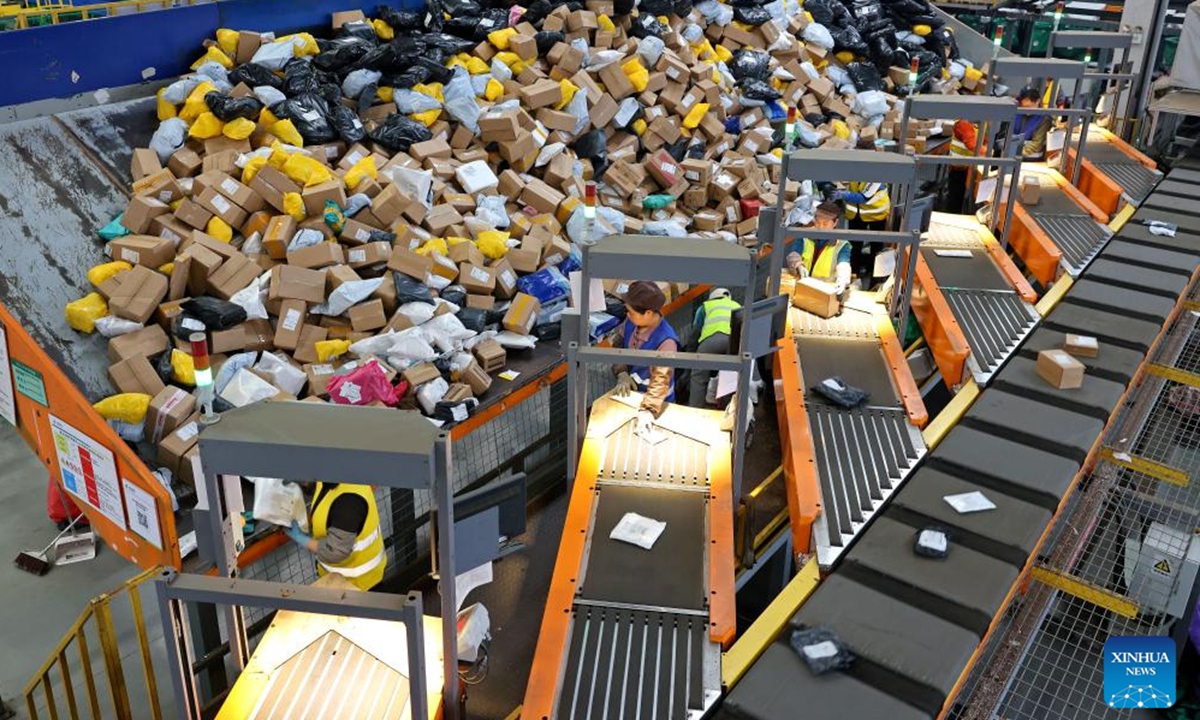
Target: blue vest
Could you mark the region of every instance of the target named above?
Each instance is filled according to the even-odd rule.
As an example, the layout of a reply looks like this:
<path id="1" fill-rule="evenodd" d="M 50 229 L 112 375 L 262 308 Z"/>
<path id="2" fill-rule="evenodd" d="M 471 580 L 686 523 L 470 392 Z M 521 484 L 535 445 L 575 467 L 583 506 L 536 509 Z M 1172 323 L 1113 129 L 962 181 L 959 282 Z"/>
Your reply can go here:
<path id="1" fill-rule="evenodd" d="M 664 317 L 640 349 L 647 350 L 657 350 L 667 340 L 674 340 L 677 348 L 681 346 L 679 339 L 669 322 Z M 647 391 L 647 383 L 650 378 L 650 369 L 646 366 L 631 366 L 629 370 L 630 374 L 635 380 L 639 391 L 643 392 Z M 624 347 L 629 348 L 633 335 L 637 328 L 628 319 L 624 322 L 623 329 Z M 670 389 L 665 401 L 675 402 L 675 379 L 674 372 L 672 372 Z"/>
<path id="2" fill-rule="evenodd" d="M 1031 142 L 1038 127 L 1046 116 L 1037 115 L 1017 114 L 1015 121 L 1015 134 L 1024 136 L 1024 142 Z"/>

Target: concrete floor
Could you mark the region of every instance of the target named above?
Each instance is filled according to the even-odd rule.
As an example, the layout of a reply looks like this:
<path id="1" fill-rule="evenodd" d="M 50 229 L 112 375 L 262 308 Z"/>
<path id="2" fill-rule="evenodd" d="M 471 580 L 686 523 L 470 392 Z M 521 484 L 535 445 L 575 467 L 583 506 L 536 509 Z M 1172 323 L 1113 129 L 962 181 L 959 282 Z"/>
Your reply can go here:
<path id="1" fill-rule="evenodd" d="M 136 573 L 138 569 L 105 547 L 99 547 L 95 560 L 52 568 L 47 575 L 39 577 L 19 570 L 10 562 L 0 563 L 0 635 L 8 652 L 0 653 L 0 694 L 20 718 L 28 717 L 21 694 L 25 686 L 92 598 L 114 589 Z M 14 430 L 0 421 L 0 507 L 5 508 L 5 519 L 0 524 L 0 551 L 13 559 L 21 550 L 40 549 L 57 534 L 45 511 L 47 474 Z M 145 696 L 145 688 L 128 599 L 123 595 L 111 604 L 120 643 L 124 671 L 136 717 L 149 717 Z M 150 641 L 155 653 L 160 684 L 171 698 L 162 652 L 161 631 L 152 585 L 145 585 L 141 595 Z M 100 646 L 94 631 L 87 636 L 102 709 L 111 703 L 102 671 Z M 72 647 L 70 666 L 82 717 L 88 715 L 76 648 Z M 58 687 L 58 708 L 66 716 L 63 692 Z M 42 707 L 45 701 L 39 692 L 38 703 Z M 56 674 L 55 684 L 62 682 Z"/>

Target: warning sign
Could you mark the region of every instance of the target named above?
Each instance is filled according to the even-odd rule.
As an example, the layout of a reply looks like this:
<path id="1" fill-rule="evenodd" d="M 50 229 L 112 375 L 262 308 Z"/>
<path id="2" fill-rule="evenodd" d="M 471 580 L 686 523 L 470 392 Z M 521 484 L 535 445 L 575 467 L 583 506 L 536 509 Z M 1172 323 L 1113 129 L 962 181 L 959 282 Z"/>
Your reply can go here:
<path id="1" fill-rule="evenodd" d="M 99 511 L 122 530 L 126 528 L 125 515 L 120 486 L 113 454 L 106 448 L 85 434 L 50 414 L 50 424 L 64 486 L 71 494 Z"/>
<path id="2" fill-rule="evenodd" d="M 1167 559 L 1161 559 L 1152 566 L 1154 570 L 1164 575 L 1171 575 L 1172 569 Z"/>

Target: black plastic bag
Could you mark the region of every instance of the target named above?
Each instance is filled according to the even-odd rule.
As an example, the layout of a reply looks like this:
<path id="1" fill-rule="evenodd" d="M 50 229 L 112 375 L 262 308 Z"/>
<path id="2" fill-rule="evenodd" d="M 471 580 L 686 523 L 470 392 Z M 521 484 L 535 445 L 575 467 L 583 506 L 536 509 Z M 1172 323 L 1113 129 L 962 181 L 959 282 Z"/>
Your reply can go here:
<path id="1" fill-rule="evenodd" d="M 264 106 L 255 96 L 246 96 L 238 98 L 234 98 L 219 92 L 213 91 L 205 95 L 205 102 L 211 112 L 222 122 L 229 122 L 237 118 L 255 119 Z"/>
<path id="2" fill-rule="evenodd" d="M 469 16 L 476 16 L 480 15 L 482 11 L 482 7 L 473 0 L 440 0 L 432 6 L 440 5 L 443 10 L 452 17 Z"/>
<path id="3" fill-rule="evenodd" d="M 693 4 L 692 0 L 674 0 L 673 5 L 672 14 L 678 17 L 685 18 L 690 14 L 693 8 Z"/>
<path id="4" fill-rule="evenodd" d="M 402 305 L 409 302 L 424 302 L 432 305 L 436 304 L 430 288 L 420 281 L 398 272 L 392 272 L 397 294 L 397 304 Z"/>
<path id="5" fill-rule="evenodd" d="M 729 69 L 735 80 L 755 79 L 765 81 L 770 75 L 770 66 L 771 56 L 766 52 L 742 48 L 735 51 L 729 64 Z"/>
<path id="6" fill-rule="evenodd" d="M 823 625 L 811 628 L 801 628 L 793 631 L 789 640 L 791 646 L 814 674 L 819 675 L 835 670 L 845 670 L 851 667 L 855 659 L 855 655 L 833 630 Z"/>
<path id="7" fill-rule="evenodd" d="M 885 19 L 885 12 L 882 6 L 879 2 L 869 2 L 865 3 L 856 3 L 851 10 L 855 22 L 855 26 L 861 30 L 866 26 L 881 20 Z"/>
<path id="8" fill-rule="evenodd" d="M 396 239 L 396 234 L 392 232 L 388 231 L 374 229 L 369 232 L 367 243 L 380 242 L 386 242 L 392 245 Z"/>
<path id="9" fill-rule="evenodd" d="M 754 26 L 758 26 L 767 22 L 771 19 L 768 11 L 764 8 L 757 6 L 750 6 L 746 7 L 738 6 L 734 6 L 734 16 L 737 21 Z"/>
<path id="10" fill-rule="evenodd" d="M 614 15 L 619 17 L 631 14 L 635 5 L 635 0 L 614 0 Z"/>
<path id="11" fill-rule="evenodd" d="M 874 65 L 858 62 L 847 65 L 846 70 L 856 88 L 860 92 L 885 89 L 885 84 L 879 71 Z"/>
<path id="12" fill-rule="evenodd" d="M 290 119 L 307 144 L 321 144 L 334 141 L 338 136 L 329 122 L 327 104 L 321 96 L 314 94 L 299 96 L 274 105 L 272 112 L 281 119 Z"/>
<path id="13" fill-rule="evenodd" d="M 378 37 L 374 28 L 369 22 L 363 21 L 354 21 L 345 23 L 339 31 L 338 35 L 333 42 L 352 40 L 366 41 L 370 45 L 376 44 Z"/>
<path id="14" fill-rule="evenodd" d="M 656 16 L 673 14 L 674 9 L 673 0 L 641 0 L 638 6 L 641 13 L 646 13 Z"/>
<path id="15" fill-rule="evenodd" d="M 412 37 L 406 36 L 398 36 L 390 42 L 373 47 L 360 59 L 344 70 L 348 71 L 359 69 L 371 69 L 379 71 L 385 74 L 404 71 L 418 57 L 425 51 L 425 46 Z"/>
<path id="16" fill-rule="evenodd" d="M 542 31 L 535 34 L 538 56 L 546 56 L 554 46 L 560 42 L 566 42 L 565 34 L 560 31 Z"/>
<path id="17" fill-rule="evenodd" d="M 228 75 L 230 82 L 235 85 L 243 83 L 250 87 L 268 86 L 280 90 L 284 87 L 283 79 L 267 67 L 253 63 L 247 63 L 234 68 Z"/>
<path id="18" fill-rule="evenodd" d="M 329 121 L 341 139 L 349 145 L 360 142 L 366 137 L 365 127 L 355 112 L 346 106 L 339 103 L 330 107 Z"/>
<path id="19" fill-rule="evenodd" d="M 870 397 L 869 393 L 859 388 L 847 384 L 838 376 L 833 376 L 819 382 L 811 388 L 817 394 L 837 405 L 844 408 L 851 409 L 865 403 Z"/>
<path id="20" fill-rule="evenodd" d="M 375 43 L 361 40 L 357 38 L 349 38 L 344 41 L 333 41 L 329 49 L 323 51 L 314 58 L 312 62 L 317 68 L 326 71 L 342 71 L 361 59 L 375 47 Z"/>
<path id="21" fill-rule="evenodd" d="M 209 329 L 199 319 L 186 312 L 182 312 L 173 319 L 171 331 L 172 336 L 185 341 L 189 339 L 191 334 L 197 332 L 205 332 Z"/>
<path id="22" fill-rule="evenodd" d="M 375 15 L 392 27 L 398 33 L 402 32 L 420 31 L 424 26 L 424 17 L 426 13 L 422 11 L 410 11 L 400 10 L 384 5 L 379 5 L 375 11 Z"/>
<path id="23" fill-rule="evenodd" d="M 216 395 L 213 400 L 213 411 L 218 414 L 220 414 L 234 410 L 236 407 L 230 402 L 219 395 Z"/>
<path id="24" fill-rule="evenodd" d="M 284 70 L 284 84 L 282 89 L 289 97 L 303 94 L 316 93 L 319 89 L 320 83 L 317 78 L 315 68 L 308 60 L 300 58 L 294 58 L 286 63 Z"/>
<path id="25" fill-rule="evenodd" d="M 378 97 L 378 82 L 372 83 L 365 86 L 356 101 L 356 106 L 360 114 L 365 113 L 369 108 L 373 106 Z M 333 117 L 331 112 L 331 119 Z"/>
<path id="26" fill-rule="evenodd" d="M 876 68 L 882 71 L 891 66 L 894 53 L 894 49 L 892 47 L 883 36 L 876 36 L 867 40 L 870 51 L 869 56 Z"/>
<path id="27" fill-rule="evenodd" d="M 171 361 L 172 351 L 169 349 L 158 356 L 154 362 L 154 368 L 161 381 L 168 386 L 172 385 L 174 381 L 173 379 L 174 371 Z"/>
<path id="28" fill-rule="evenodd" d="M 632 36 L 642 39 L 653 36 L 661 38 L 663 31 L 663 27 L 654 15 L 644 12 L 633 18 L 629 32 Z"/>
<path id="29" fill-rule="evenodd" d="M 435 61 L 439 64 L 459 53 L 466 52 L 475 46 L 476 42 L 444 33 L 427 33 L 420 36 L 419 41 L 429 50 L 442 53 Z M 422 59 L 429 59 L 437 53 L 432 52 L 422 55 Z"/>
<path id="30" fill-rule="evenodd" d="M 821 113 L 808 113 L 803 115 L 803 119 L 812 126 L 817 127 L 829 121 L 828 115 Z"/>
<path id="31" fill-rule="evenodd" d="M 247 321 L 246 311 L 242 306 L 210 296 L 202 296 L 185 301 L 182 305 L 183 310 L 203 323 L 209 332 L 225 330 Z"/>
<path id="32" fill-rule="evenodd" d="M 369 133 L 371 139 L 393 152 L 407 151 L 413 144 L 423 142 L 432 139 L 432 133 L 425 125 L 398 113 L 389 116 L 386 121 Z"/>
<path id="33" fill-rule="evenodd" d="M 556 322 L 544 323 L 536 325 L 533 330 L 533 334 L 541 341 L 550 341 L 560 339 L 562 332 L 561 321 L 554 321 Z"/>
<path id="34" fill-rule="evenodd" d="M 607 150 L 607 136 L 602 129 L 597 128 L 578 138 L 573 145 L 577 157 L 590 160 L 595 178 L 600 180 L 609 165 Z"/>
<path id="35" fill-rule="evenodd" d="M 938 526 L 926 526 L 918 531 L 914 539 L 914 552 L 919 556 L 937 559 L 943 559 L 948 556 L 950 539 L 948 529 Z"/>
<path id="36" fill-rule="evenodd" d="M 815 22 L 828 27 L 832 26 L 834 21 L 834 13 L 833 6 L 841 4 L 834 0 L 806 0 L 802 10 L 808 12 L 812 17 Z"/>
<path id="37" fill-rule="evenodd" d="M 464 287 L 460 285 L 451 285 L 440 291 L 439 296 L 446 301 L 462 308 L 466 306 L 467 298 L 468 293 Z"/>
<path id="38" fill-rule="evenodd" d="M 684 137 L 672 144 L 664 145 L 662 149 L 666 150 L 669 155 L 677 162 L 681 163 L 688 157 L 688 151 L 691 139 Z"/>
<path id="39" fill-rule="evenodd" d="M 771 87 L 765 80 L 751 79 L 740 80 L 739 84 L 743 98 L 765 102 L 778 99 L 782 96 L 778 91 Z"/>
<path id="40" fill-rule="evenodd" d="M 458 402 L 440 401 L 436 404 L 432 417 L 443 422 L 461 422 L 470 417 L 475 411 L 479 404 L 478 399 L 472 397 Z"/>
<path id="41" fill-rule="evenodd" d="M 480 333 L 487 329 L 488 313 L 485 309 L 466 307 L 462 307 L 456 315 L 465 328 Z"/>
<path id="42" fill-rule="evenodd" d="M 834 40 L 835 44 L 835 52 L 849 51 L 857 55 L 865 55 L 869 53 L 869 47 L 855 27 L 852 26 L 843 28 L 830 28 L 830 33 Z"/>

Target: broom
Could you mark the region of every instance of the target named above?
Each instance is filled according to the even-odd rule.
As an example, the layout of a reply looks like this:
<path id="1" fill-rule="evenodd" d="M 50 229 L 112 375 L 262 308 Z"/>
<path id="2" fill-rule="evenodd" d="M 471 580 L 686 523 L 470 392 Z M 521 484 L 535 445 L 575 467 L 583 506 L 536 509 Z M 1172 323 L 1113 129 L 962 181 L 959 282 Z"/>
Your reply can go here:
<path id="1" fill-rule="evenodd" d="M 66 534 L 71 531 L 76 524 L 84 515 L 80 514 L 73 519 L 68 526 L 57 535 L 40 553 L 21 551 L 14 560 L 15 567 L 38 576 L 43 576 L 48 572 L 52 564 L 46 557 L 46 553 Z"/>

